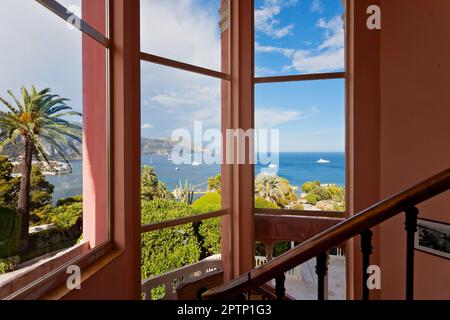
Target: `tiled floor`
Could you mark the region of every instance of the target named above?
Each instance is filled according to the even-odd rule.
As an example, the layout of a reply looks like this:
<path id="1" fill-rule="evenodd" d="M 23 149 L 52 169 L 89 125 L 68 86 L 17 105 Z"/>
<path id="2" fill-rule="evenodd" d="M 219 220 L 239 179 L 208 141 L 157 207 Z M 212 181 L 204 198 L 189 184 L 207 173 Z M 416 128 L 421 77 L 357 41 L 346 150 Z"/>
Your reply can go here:
<path id="1" fill-rule="evenodd" d="M 317 276 L 315 272 L 315 267 L 316 263 L 315 258 L 301 265 L 301 269 L 302 281 L 286 276 L 286 293 L 298 300 L 317 300 Z M 346 289 L 345 272 L 345 257 L 341 256 L 330 256 L 328 270 L 328 300 L 344 300 L 346 295 L 345 293 Z"/>

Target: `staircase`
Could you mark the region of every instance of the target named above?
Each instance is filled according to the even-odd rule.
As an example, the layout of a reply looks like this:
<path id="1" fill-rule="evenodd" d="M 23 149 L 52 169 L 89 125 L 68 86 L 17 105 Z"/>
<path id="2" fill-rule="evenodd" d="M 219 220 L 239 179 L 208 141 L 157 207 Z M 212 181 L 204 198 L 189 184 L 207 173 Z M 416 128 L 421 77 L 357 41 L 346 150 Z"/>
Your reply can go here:
<path id="1" fill-rule="evenodd" d="M 406 251 L 406 281 L 405 296 L 406 300 L 413 300 L 414 296 L 414 238 L 417 231 L 417 220 L 419 211 L 416 206 L 450 189 L 450 168 L 394 196 L 387 198 L 309 239 L 280 256 L 269 261 L 265 264 L 244 274 L 230 282 L 207 291 L 202 295 L 202 299 L 216 300 L 241 299 L 250 299 L 254 292 L 263 292 L 268 299 L 286 300 L 285 289 L 285 273 L 290 270 L 313 258 L 317 260 L 316 272 L 318 277 L 317 300 L 325 300 L 328 251 L 355 237 L 360 237 L 362 258 L 362 270 L 363 284 L 367 283 L 368 275 L 366 271 L 370 263 L 370 258 L 372 251 L 372 228 L 402 213 L 405 213 Z M 369 290 L 366 284 L 361 288 L 363 300 L 369 300 Z M 267 283 L 274 279 L 276 284 L 273 292 L 267 288 Z"/>

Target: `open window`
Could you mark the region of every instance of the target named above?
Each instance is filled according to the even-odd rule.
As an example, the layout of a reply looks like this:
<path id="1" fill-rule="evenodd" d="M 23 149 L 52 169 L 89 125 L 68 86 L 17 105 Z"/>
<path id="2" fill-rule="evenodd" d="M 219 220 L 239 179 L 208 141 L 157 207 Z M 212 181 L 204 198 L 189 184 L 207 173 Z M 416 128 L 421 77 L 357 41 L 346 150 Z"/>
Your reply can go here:
<path id="1" fill-rule="evenodd" d="M 0 67 L 4 76 L 0 79 L 0 95 L 3 99 L 0 104 L 0 139 L 2 146 L 0 153 L 0 179 L 2 187 L 0 194 L 0 297 L 28 297 L 32 294 L 43 294 L 32 288 L 44 281 L 53 281 L 51 285 L 43 286 L 49 288 L 60 282 L 54 280 L 66 274 L 68 265 L 85 266 L 88 258 L 109 249 L 109 156 L 108 152 L 109 136 L 109 76 L 108 1 L 103 0 L 75 1 L 1 1 L 0 38 L 5 47 L 0 59 Z"/>
<path id="2" fill-rule="evenodd" d="M 258 141 L 256 152 L 258 159 L 255 169 L 255 206 L 258 212 L 275 213 L 287 210 L 291 213 L 305 213 L 315 211 L 330 212 L 335 215 L 346 211 L 346 116 L 345 31 L 345 2 L 340 0 L 324 1 L 313 0 L 307 1 L 277 1 L 255 0 L 254 24 L 255 40 L 255 102 L 254 106 L 256 131 L 269 132 Z M 269 150 L 264 147 L 265 142 L 272 137 Z"/>
<path id="3" fill-rule="evenodd" d="M 176 296 L 180 283 L 207 273 L 221 270 L 221 217 L 227 213 L 228 205 L 222 195 L 228 194 L 228 186 L 223 185 L 223 147 L 222 130 L 227 127 L 228 107 L 225 98 L 228 94 L 230 77 L 222 40 L 228 37 L 227 27 L 221 22 L 225 12 L 221 0 L 209 1 L 200 0 L 186 1 L 141 0 L 141 181 L 141 215 L 142 219 L 141 264 L 142 291 L 145 299 L 171 299 Z"/>

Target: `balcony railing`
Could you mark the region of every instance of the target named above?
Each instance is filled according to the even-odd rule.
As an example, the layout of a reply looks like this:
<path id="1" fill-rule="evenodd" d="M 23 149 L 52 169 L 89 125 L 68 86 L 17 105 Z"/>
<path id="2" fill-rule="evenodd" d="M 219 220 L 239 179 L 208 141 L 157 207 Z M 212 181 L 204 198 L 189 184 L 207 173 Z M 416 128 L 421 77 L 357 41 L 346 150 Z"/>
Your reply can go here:
<path id="1" fill-rule="evenodd" d="M 222 269 L 222 263 L 220 254 L 212 256 L 193 264 L 162 274 L 144 280 L 141 285 L 141 290 L 144 300 L 152 300 L 152 289 L 155 289 L 163 285 L 165 289 L 165 294 L 160 300 L 178 300 L 177 288 L 182 284 L 189 280 L 197 278 L 208 273 Z"/>

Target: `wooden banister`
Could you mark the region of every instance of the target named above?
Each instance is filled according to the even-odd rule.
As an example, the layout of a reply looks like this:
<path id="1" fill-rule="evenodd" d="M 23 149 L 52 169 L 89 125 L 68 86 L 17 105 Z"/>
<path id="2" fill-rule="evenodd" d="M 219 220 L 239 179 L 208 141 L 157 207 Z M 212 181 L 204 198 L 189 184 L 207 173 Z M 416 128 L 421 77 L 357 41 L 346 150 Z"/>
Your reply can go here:
<path id="1" fill-rule="evenodd" d="M 307 240 L 301 244 L 260 267 L 242 275 L 230 282 L 219 287 L 209 290 L 203 294 L 203 299 L 230 299 L 241 293 L 245 292 L 252 288 L 260 286 L 289 270 L 354 237 L 390 218 L 423 202 L 433 197 L 450 189 L 450 168 L 404 191 L 379 202 L 323 232 Z"/>

